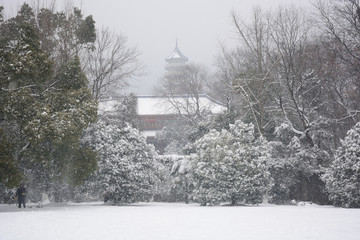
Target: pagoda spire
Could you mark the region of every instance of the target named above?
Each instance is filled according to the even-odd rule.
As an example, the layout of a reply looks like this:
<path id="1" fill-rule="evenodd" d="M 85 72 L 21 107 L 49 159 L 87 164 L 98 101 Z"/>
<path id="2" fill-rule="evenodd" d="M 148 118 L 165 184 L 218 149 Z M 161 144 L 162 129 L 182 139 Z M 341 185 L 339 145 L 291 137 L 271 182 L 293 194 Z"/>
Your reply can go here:
<path id="1" fill-rule="evenodd" d="M 172 52 L 165 60 L 167 62 L 171 62 L 173 61 L 186 63 L 188 60 L 188 58 L 184 55 L 183 55 L 178 46 L 178 41 L 176 37 L 176 41 L 175 48 Z"/>

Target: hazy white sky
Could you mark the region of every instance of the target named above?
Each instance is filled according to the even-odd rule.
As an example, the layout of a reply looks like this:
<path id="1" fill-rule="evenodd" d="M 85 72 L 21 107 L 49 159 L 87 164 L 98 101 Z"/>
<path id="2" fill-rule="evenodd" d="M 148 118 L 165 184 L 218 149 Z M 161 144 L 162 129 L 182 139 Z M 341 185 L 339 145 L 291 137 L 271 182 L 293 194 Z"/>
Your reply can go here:
<path id="1" fill-rule="evenodd" d="M 93 15 L 97 27 L 107 26 L 112 30 L 127 36 L 129 44 L 137 46 L 142 53 L 141 58 L 146 67 L 147 75 L 131 83 L 135 86 L 131 90 L 139 94 L 151 94 L 152 87 L 164 73 L 165 58 L 171 53 L 175 46 L 175 42 L 177 37 L 179 47 L 183 54 L 187 56 L 190 62 L 202 64 L 213 70 L 214 59 L 218 51 L 218 41 L 230 42 L 234 36 L 230 19 L 231 10 L 235 10 L 244 18 L 250 15 L 254 6 L 259 6 L 264 10 L 276 8 L 280 4 L 294 3 L 305 7 L 310 5 L 311 0 L 74 0 L 76 6 L 80 7 L 85 15 Z M 5 12 L 15 14 L 18 7 L 25 0 L 0 0 L 0 5 L 5 6 Z M 57 0 L 59 6 L 63 1 Z M 32 0 L 27 0 L 31 5 Z"/>

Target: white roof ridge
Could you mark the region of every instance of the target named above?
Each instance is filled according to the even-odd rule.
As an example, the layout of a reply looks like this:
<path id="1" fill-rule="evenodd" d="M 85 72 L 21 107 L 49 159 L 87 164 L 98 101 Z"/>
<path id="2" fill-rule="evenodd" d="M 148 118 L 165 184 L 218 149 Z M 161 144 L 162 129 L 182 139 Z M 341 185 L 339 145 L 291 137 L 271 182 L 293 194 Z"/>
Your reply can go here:
<path id="1" fill-rule="evenodd" d="M 175 49 L 172 52 L 165 60 L 178 59 L 182 59 L 186 61 L 188 61 L 188 58 L 183 54 L 182 53 L 178 47 L 176 43 Z"/>

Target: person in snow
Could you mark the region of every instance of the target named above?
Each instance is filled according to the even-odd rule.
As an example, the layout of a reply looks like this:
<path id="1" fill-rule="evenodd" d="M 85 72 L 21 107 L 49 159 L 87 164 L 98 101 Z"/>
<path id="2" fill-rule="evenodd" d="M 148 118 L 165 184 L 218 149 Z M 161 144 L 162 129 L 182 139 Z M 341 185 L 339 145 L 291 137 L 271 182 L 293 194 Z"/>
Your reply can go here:
<path id="1" fill-rule="evenodd" d="M 19 203 L 18 207 L 21 208 L 21 204 L 23 204 L 23 207 L 26 208 L 25 201 L 26 194 L 26 190 L 23 183 L 21 183 L 19 188 L 17 190 L 16 195 L 18 199 L 18 203 Z"/>
<path id="2" fill-rule="evenodd" d="M 106 191 L 105 190 L 104 197 L 104 203 L 108 202 L 109 200 L 109 193 Z"/>

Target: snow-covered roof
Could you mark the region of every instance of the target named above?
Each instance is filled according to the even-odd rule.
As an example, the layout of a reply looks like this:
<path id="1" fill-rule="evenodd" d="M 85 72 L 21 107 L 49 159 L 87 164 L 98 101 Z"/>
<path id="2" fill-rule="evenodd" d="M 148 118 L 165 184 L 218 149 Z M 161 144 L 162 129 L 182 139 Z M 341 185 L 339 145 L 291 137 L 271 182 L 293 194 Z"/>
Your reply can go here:
<path id="1" fill-rule="evenodd" d="M 139 115 L 164 115 L 179 114 L 179 110 L 183 114 L 191 113 L 195 113 L 195 98 L 190 96 L 178 96 L 169 98 L 156 96 L 138 96 L 138 106 L 137 110 Z M 223 105 L 204 94 L 199 96 L 199 106 L 201 111 L 210 111 L 215 114 L 219 114 L 227 109 Z"/>
<path id="2" fill-rule="evenodd" d="M 174 59 L 179 60 L 179 59 L 184 61 L 185 62 L 189 61 L 188 60 L 188 58 L 184 55 L 182 53 L 179 49 L 177 43 L 175 47 L 175 48 L 171 54 L 165 59 L 167 61 L 176 60 Z"/>
<path id="3" fill-rule="evenodd" d="M 168 115 L 179 114 L 179 109 L 182 114 L 195 113 L 195 98 L 190 96 L 177 96 L 170 98 L 163 97 L 157 96 L 137 96 L 137 111 L 138 115 Z M 200 111 L 209 111 L 214 114 L 218 114 L 226 110 L 225 106 L 206 95 L 203 94 L 199 96 L 199 105 Z M 105 113 L 114 111 L 116 106 L 120 100 L 117 99 L 108 99 L 99 101 L 99 107 L 98 109 L 100 115 Z"/>
<path id="4" fill-rule="evenodd" d="M 141 132 L 142 134 L 145 138 L 150 137 L 155 137 L 157 132 L 158 131 L 143 131 Z"/>

